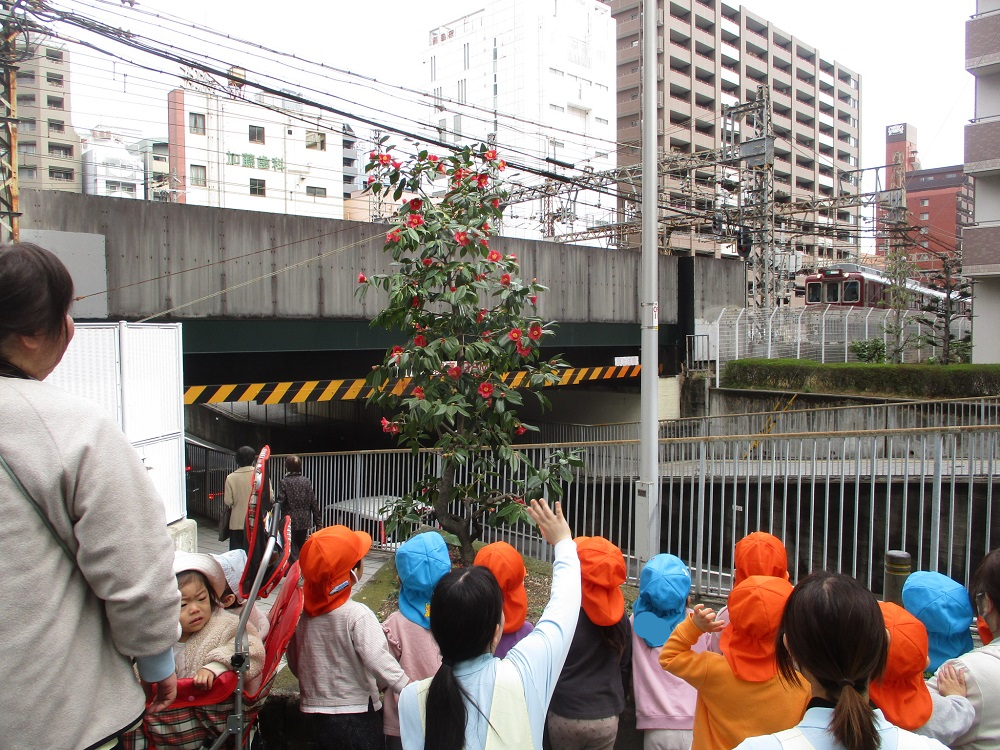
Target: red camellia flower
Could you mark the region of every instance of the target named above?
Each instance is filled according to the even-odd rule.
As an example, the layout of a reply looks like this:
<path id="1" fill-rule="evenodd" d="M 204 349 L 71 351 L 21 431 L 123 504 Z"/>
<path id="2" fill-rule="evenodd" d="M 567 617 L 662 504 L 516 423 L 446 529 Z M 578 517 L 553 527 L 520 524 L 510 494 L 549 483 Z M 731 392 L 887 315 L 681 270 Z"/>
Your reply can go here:
<path id="1" fill-rule="evenodd" d="M 500 205 L 500 201 L 499 198 L 494 198 L 492 201 L 492 205 L 494 209 L 499 209 Z"/>
<path id="2" fill-rule="evenodd" d="M 422 334 L 418 334 L 418 335 L 414 337 L 414 345 L 418 347 L 423 347 L 427 345 L 427 340 Z"/>
<path id="3" fill-rule="evenodd" d="M 536 305 L 537 303 L 537 295 L 530 295 L 528 298 L 532 305 Z"/>
<path id="4" fill-rule="evenodd" d="M 459 182 L 465 178 L 469 173 L 468 171 L 463 168 L 457 168 L 453 174 L 453 179 L 455 182 Z"/>
<path id="5" fill-rule="evenodd" d="M 460 246 L 464 247 L 470 245 L 470 239 L 467 232 L 463 231 L 455 231 L 454 234 L 454 239 Z"/>
<path id="6" fill-rule="evenodd" d="M 426 267 L 428 267 L 432 265 L 434 261 L 430 258 L 423 258 L 421 262 Z"/>
<path id="7" fill-rule="evenodd" d="M 523 357 L 527 357 L 532 351 L 530 345 L 523 344 L 522 342 L 518 342 L 516 348 L 519 355 Z"/>
<path id="8" fill-rule="evenodd" d="M 495 149 L 490 149 L 483 154 L 484 158 L 491 161 L 497 159 L 497 153 Z"/>
<path id="9" fill-rule="evenodd" d="M 457 291 L 457 287 L 453 286 L 451 286 L 450 289 L 451 292 L 455 292 Z"/>
<path id="10" fill-rule="evenodd" d="M 400 230 L 397 228 L 392 230 L 386 234 L 386 241 L 390 243 L 394 243 L 399 241 L 401 237 Z"/>
<path id="11" fill-rule="evenodd" d="M 400 346 L 394 346 L 390 351 L 390 356 L 389 358 L 390 362 L 394 362 L 399 359 L 400 356 L 403 352 L 403 348 Z"/>
<path id="12" fill-rule="evenodd" d="M 507 286 L 511 283 L 511 279 L 510 275 L 505 273 L 501 275 L 500 280 L 500 285 Z"/>
<path id="13" fill-rule="evenodd" d="M 412 395 L 419 400 L 424 400 L 425 396 L 423 389 L 418 386 L 414 388 Z"/>
<path id="14" fill-rule="evenodd" d="M 538 323 L 533 323 L 529 328 L 528 336 L 532 341 L 536 341 L 542 338 L 543 332 L 541 325 Z"/>
<path id="15" fill-rule="evenodd" d="M 390 432 L 390 424 L 391 424 L 387 418 L 383 417 L 381 421 L 382 428 L 384 432 Z"/>
<path id="16" fill-rule="evenodd" d="M 487 399 L 491 397 L 494 390 L 494 386 L 490 383 L 485 382 L 480 384 L 477 390 L 478 393 L 482 398 Z"/>
<path id="17" fill-rule="evenodd" d="M 527 428 L 522 425 L 518 425 L 518 426 L 515 430 L 515 434 L 518 436 L 525 434 L 527 432 Z M 515 498 L 515 501 L 520 501 L 523 505 L 523 500 L 519 498 Z"/>
<path id="18" fill-rule="evenodd" d="M 438 164 L 438 166 L 437 171 L 441 174 L 445 174 L 446 172 L 446 166 L 443 162 Z"/>
<path id="19" fill-rule="evenodd" d="M 488 222 L 484 222 L 481 227 L 482 231 L 487 232 L 488 232 L 490 228 Z"/>
<path id="20" fill-rule="evenodd" d="M 415 228 L 424 225 L 424 219 L 422 215 L 418 213 L 411 213 L 407 218 L 407 226 L 411 228 Z"/>
<path id="21" fill-rule="evenodd" d="M 369 152 L 369 158 L 372 162 L 378 158 L 378 154 L 375 150 Z"/>
<path id="22" fill-rule="evenodd" d="M 516 261 L 517 259 L 517 255 L 512 253 L 507 256 L 507 259 L 512 261 Z"/>
<path id="23" fill-rule="evenodd" d="M 479 241 L 483 247 L 488 247 L 489 243 L 489 242 L 487 238 L 483 238 Z"/>
<path id="24" fill-rule="evenodd" d="M 365 275 L 363 273 L 359 273 L 357 282 L 360 284 L 366 283 L 367 279 Z"/>
<path id="25" fill-rule="evenodd" d="M 489 183 L 489 176 L 486 174 L 479 174 L 476 179 L 478 188 L 483 189 L 487 187 Z"/>
<path id="26" fill-rule="evenodd" d="M 509 340 L 516 342 L 520 341 L 522 335 L 522 331 L 518 328 L 513 328 L 507 335 Z"/>
<path id="27" fill-rule="evenodd" d="M 375 176 L 373 175 L 369 175 L 367 179 L 367 184 L 371 184 L 375 182 Z"/>
<path id="28" fill-rule="evenodd" d="M 454 379 L 458 379 L 461 375 L 461 369 L 458 365 L 454 365 L 448 369 L 447 374 Z"/>
<path id="29" fill-rule="evenodd" d="M 437 162 L 439 158 L 438 156 L 433 154 L 429 154 L 427 157 L 428 161 L 432 162 Z"/>
<path id="30" fill-rule="evenodd" d="M 411 306 L 415 308 L 416 308 L 420 307 L 421 303 L 421 301 L 419 297 L 414 297 L 411 302 Z"/>
<path id="31" fill-rule="evenodd" d="M 399 161 L 393 160 L 391 161 L 392 166 L 395 170 L 399 170 L 403 164 Z"/>
<path id="32" fill-rule="evenodd" d="M 378 160 L 381 165 L 389 165 L 392 161 L 391 156 L 386 153 L 378 155 Z"/>
<path id="33" fill-rule="evenodd" d="M 414 198 L 409 201 L 409 207 L 412 212 L 417 212 L 421 210 L 423 202 L 420 198 Z"/>
<path id="34" fill-rule="evenodd" d="M 482 333 L 481 337 L 484 341 L 488 341 L 491 340 L 492 336 L 492 332 L 487 330 Z"/>
<path id="35" fill-rule="evenodd" d="M 488 255 L 487 259 L 492 262 L 498 262 L 502 259 L 502 255 L 499 251 L 495 250 L 491 250 Z"/>
<path id="36" fill-rule="evenodd" d="M 482 322 L 486 317 L 488 313 L 489 312 L 485 309 L 481 309 L 478 314 L 477 317 L 477 322 Z"/>
<path id="37" fill-rule="evenodd" d="M 504 160 L 500 160 L 497 165 L 498 170 L 503 172 L 506 168 L 506 163 Z"/>

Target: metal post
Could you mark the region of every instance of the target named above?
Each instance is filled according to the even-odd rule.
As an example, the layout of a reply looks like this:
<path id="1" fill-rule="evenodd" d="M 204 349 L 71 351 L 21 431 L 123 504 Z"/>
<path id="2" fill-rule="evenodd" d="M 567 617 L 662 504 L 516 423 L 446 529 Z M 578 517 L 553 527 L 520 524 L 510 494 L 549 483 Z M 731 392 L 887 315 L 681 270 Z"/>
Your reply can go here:
<path id="1" fill-rule="evenodd" d="M 850 315 L 853 309 L 854 308 L 848 308 L 844 320 L 844 361 L 846 364 L 849 360 L 849 331 Z"/>
<path id="2" fill-rule="evenodd" d="M 930 520 L 930 553 L 929 570 L 937 572 L 939 568 L 940 540 L 941 528 L 942 483 L 943 446 L 944 434 L 940 433 L 934 436 L 935 444 Z"/>
<path id="3" fill-rule="evenodd" d="M 883 600 L 902 606 L 902 589 L 905 581 L 912 571 L 912 564 L 911 555 L 907 552 L 899 550 L 890 550 L 886 553 L 885 564 L 883 594 Z"/>
<path id="4" fill-rule="evenodd" d="M 641 221 L 641 348 L 640 405 L 640 476 L 636 486 L 635 552 L 640 567 L 659 551 L 659 504 L 660 494 L 658 448 L 658 211 L 657 54 L 657 0 L 642 0 L 642 111 L 641 136 L 642 150 Z"/>
<path id="5" fill-rule="evenodd" d="M 726 308 L 723 308 L 716 322 L 716 375 L 715 382 L 716 388 L 720 388 L 721 366 L 721 321 L 726 312 Z"/>
<path id="6" fill-rule="evenodd" d="M 821 322 L 821 363 L 825 363 L 826 332 L 826 317 L 831 305 L 827 305 L 822 315 Z"/>
<path id="7" fill-rule="evenodd" d="M 805 306 L 799 314 L 797 322 L 796 341 L 796 359 L 801 359 L 802 326 L 801 325 L 802 318 L 805 313 Z"/>

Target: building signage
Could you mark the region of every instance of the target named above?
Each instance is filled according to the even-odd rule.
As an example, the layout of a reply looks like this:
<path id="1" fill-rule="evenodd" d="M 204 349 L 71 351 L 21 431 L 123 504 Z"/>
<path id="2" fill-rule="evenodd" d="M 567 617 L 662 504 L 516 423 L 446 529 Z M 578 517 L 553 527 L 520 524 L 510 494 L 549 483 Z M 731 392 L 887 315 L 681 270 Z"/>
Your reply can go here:
<path id="1" fill-rule="evenodd" d="M 904 134 L 905 124 L 897 124 L 893 125 L 887 126 L 886 132 L 887 136 L 900 135 Z"/>
<path id="2" fill-rule="evenodd" d="M 226 152 L 227 166 L 239 166 L 249 168 L 254 168 L 264 170 L 281 171 L 285 171 L 285 160 L 282 158 L 275 158 L 263 156 L 257 156 L 247 153 L 238 154 L 233 152 Z"/>

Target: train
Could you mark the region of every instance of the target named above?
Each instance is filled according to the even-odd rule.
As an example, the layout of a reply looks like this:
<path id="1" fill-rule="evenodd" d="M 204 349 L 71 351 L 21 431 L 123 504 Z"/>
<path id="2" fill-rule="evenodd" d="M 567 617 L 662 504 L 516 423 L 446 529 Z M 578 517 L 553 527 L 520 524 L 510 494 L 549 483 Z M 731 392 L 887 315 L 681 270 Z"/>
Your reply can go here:
<path id="1" fill-rule="evenodd" d="M 888 303 L 888 288 L 893 283 L 881 270 L 853 263 L 843 263 L 829 266 L 805 277 L 805 305 L 829 305 L 853 307 L 885 307 Z M 912 293 L 909 307 L 916 310 L 924 309 L 928 304 L 943 301 L 947 293 L 937 288 L 923 285 L 909 278 L 905 284 Z M 952 291 L 952 299 L 961 306 L 968 306 L 968 300 L 963 294 Z"/>

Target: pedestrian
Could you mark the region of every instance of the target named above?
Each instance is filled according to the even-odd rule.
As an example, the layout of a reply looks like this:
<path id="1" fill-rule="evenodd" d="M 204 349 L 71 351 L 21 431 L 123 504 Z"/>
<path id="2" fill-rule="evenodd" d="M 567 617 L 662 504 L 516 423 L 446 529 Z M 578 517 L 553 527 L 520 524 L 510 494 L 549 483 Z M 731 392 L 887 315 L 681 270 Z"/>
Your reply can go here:
<path id="1" fill-rule="evenodd" d="M 692 615 L 677 626 L 663 648 L 659 659 L 662 667 L 687 682 L 698 691 L 693 732 L 692 750 L 729 750 L 748 737 L 789 728 L 801 718 L 809 698 L 809 684 L 801 677 L 784 681 L 779 678 L 775 654 L 775 640 L 784 607 L 792 588 L 788 581 L 775 577 L 751 576 L 735 587 L 728 597 L 729 625 L 717 621 L 714 611 L 700 604 L 694 607 Z M 722 654 L 711 652 L 697 653 L 692 650 L 703 634 L 723 629 L 721 642 Z"/>
<path id="2" fill-rule="evenodd" d="M 975 613 L 970 601 L 969 593 L 962 584 L 939 572 L 927 571 L 915 571 L 905 579 L 902 591 L 903 607 L 926 626 L 930 662 L 927 668 L 933 674 L 946 661 L 956 658 L 974 649 L 970 629 Z"/>
<path id="3" fill-rule="evenodd" d="M 285 460 L 286 473 L 279 484 L 277 499 L 283 510 L 291 519 L 291 547 L 289 561 L 293 562 L 298 559 L 299 552 L 311 529 L 322 527 L 321 515 L 311 481 L 302 475 L 301 460 L 298 456 L 288 455 Z"/>
<path id="4" fill-rule="evenodd" d="M 21 748 L 109 748 L 142 718 L 147 698 L 132 665 L 149 692 L 152 712 L 167 707 L 177 694 L 172 649 L 177 640 L 180 597 L 172 570 L 173 548 L 164 520 L 164 507 L 145 466 L 116 423 L 92 402 L 42 382 L 56 367 L 73 338 L 74 324 L 69 314 L 74 284 L 64 264 L 52 253 L 34 244 L 20 243 L 0 248 L 0 516 L 0 558 L 4 570 L 0 585 L 0 639 L 5 649 L 0 665 L 0 745 Z"/>
<path id="5" fill-rule="evenodd" d="M 889 643 L 884 620 L 875 596 L 850 576 L 820 571 L 806 577 L 795 587 L 784 609 L 777 639 L 777 661 L 782 681 L 789 686 L 799 686 L 804 676 L 808 681 L 811 697 L 807 711 L 796 725 L 778 733 L 750 738 L 738 745 L 737 750 L 779 750 L 783 748 L 814 748 L 820 750 L 943 750 L 944 746 L 936 740 L 920 736 L 894 726 L 869 701 L 869 684 L 883 673 Z M 743 711 L 769 711 L 767 703 L 740 705 Z"/>
<path id="6" fill-rule="evenodd" d="M 442 664 L 433 678 L 412 683 L 400 694 L 399 713 L 402 743 L 405 750 L 483 750 L 487 747 L 530 748 L 541 750 L 546 710 L 574 634 L 581 602 L 580 570 L 576 547 L 558 501 L 553 512 L 544 500 L 531 500 L 528 512 L 546 541 L 554 546 L 552 595 L 535 628 L 500 660 L 492 653 L 503 632 L 503 600 L 497 580 L 486 567 L 476 566 L 452 571 L 441 579 L 434 591 L 431 602 L 431 630 L 441 650 Z"/>
<path id="7" fill-rule="evenodd" d="M 603 537 L 577 537 L 576 542 L 581 569 L 582 601 L 575 633 L 549 707 L 547 726 L 552 746 L 561 750 L 612 750 L 617 737 L 619 716 L 625 707 L 625 695 L 631 683 L 632 629 L 625 611 L 624 597 L 620 587 L 626 579 L 625 561 L 620 549 Z"/>
<path id="8" fill-rule="evenodd" d="M 231 512 L 229 525 L 230 533 L 229 542 L 231 551 L 237 549 L 248 550 L 245 527 L 253 481 L 254 465 L 257 454 L 251 446 L 241 446 L 236 453 L 236 462 L 238 468 L 227 476 L 225 481 L 224 504 L 231 508 Z"/>
<path id="9" fill-rule="evenodd" d="M 500 541 L 483 546 L 478 552 L 473 564 L 487 567 L 495 576 L 502 592 L 504 621 L 503 634 L 493 653 L 498 658 L 503 658 L 513 646 L 533 630 L 533 624 L 526 619 L 528 603 L 525 582 L 527 571 L 521 554 L 508 542 Z"/>

